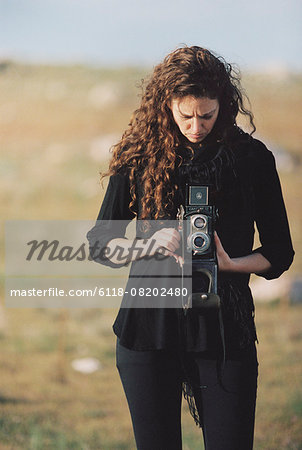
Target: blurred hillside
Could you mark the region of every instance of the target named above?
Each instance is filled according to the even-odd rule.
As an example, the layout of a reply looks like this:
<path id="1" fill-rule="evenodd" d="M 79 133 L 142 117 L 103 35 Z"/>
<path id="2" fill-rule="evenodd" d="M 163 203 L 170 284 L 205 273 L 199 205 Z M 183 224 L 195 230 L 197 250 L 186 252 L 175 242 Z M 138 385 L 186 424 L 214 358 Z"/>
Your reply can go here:
<path id="1" fill-rule="evenodd" d="M 127 67 L 118 70 L 102 69 L 80 66 L 55 67 L 26 65 L 3 61 L 0 65 L 0 145 L 1 149 L 0 188 L 2 225 L 9 219 L 95 219 L 104 193 L 99 184 L 99 171 L 107 168 L 110 147 L 116 142 L 127 125 L 131 114 L 139 103 L 140 81 L 147 73 L 145 69 Z M 111 327 L 116 310 L 80 310 L 76 311 L 0 309 L 0 340 L 2 350 L 0 360 L 2 379 L 0 390 L 0 448 L 29 449 L 51 448 L 94 449 L 130 449 L 134 447 L 126 404 L 114 365 L 114 338 Z M 290 307 L 284 299 L 277 298 L 274 303 L 257 307 L 257 321 L 260 344 L 260 358 L 263 363 L 261 375 L 255 449 L 302 449 L 302 431 L 300 426 L 302 415 L 301 369 L 302 353 L 301 308 Z M 301 203 L 302 181 L 302 130 L 301 125 L 302 75 L 271 76 L 266 74 L 243 74 L 243 84 L 249 96 L 256 120 L 257 132 L 255 136 L 263 140 L 276 155 L 297 256 L 289 273 L 296 275 L 302 273 L 302 219 Z M 91 375 L 78 374 L 71 369 L 71 360 L 89 356 L 100 358 L 103 369 Z M 184 422 L 184 448 L 191 450 L 200 448 L 200 433 L 186 411 Z M 4 257 L 2 232 L 1 239 L 1 302 L 3 299 Z"/>
<path id="2" fill-rule="evenodd" d="M 0 187 L 2 217 L 8 218 L 29 219 L 93 219 L 96 215 L 103 193 L 98 184 L 98 171 L 106 167 L 110 146 L 116 142 L 127 125 L 131 114 L 138 104 L 141 91 L 139 85 L 147 71 L 139 68 L 125 68 L 118 70 L 98 69 L 81 66 L 68 66 L 64 67 L 24 65 L 2 61 L 0 65 L 0 118 L 1 172 Z M 297 247 L 301 245 L 301 217 L 299 192 L 301 192 L 302 130 L 300 123 L 302 96 L 302 75 L 279 74 L 275 76 L 256 74 L 243 75 L 243 84 L 249 96 L 256 121 L 257 131 L 255 136 L 261 138 L 275 154 L 281 149 L 280 163 L 284 162 L 284 155 L 293 155 L 289 164 L 278 164 L 281 176 L 294 239 Z M 302 270 L 302 260 L 298 253 L 294 268 L 297 272 Z"/>
<path id="3" fill-rule="evenodd" d="M 129 115 L 137 100 L 135 84 L 141 73 L 132 69 L 117 71 L 88 69 L 84 67 L 44 67 L 10 64 L 0 70 L 0 90 L 1 100 L 0 111 L 1 147 L 2 151 L 1 182 L 2 207 L 7 218 L 51 218 L 55 219 L 70 218 L 76 219 L 94 217 L 99 203 L 98 170 L 111 145 L 115 143 L 129 119 Z"/>

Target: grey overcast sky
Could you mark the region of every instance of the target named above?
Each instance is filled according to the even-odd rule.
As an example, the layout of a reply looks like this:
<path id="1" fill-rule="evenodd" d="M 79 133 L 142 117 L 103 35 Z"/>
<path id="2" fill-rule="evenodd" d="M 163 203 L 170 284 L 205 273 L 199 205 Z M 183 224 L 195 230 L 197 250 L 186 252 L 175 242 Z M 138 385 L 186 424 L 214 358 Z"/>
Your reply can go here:
<path id="1" fill-rule="evenodd" d="M 244 69 L 285 69 L 302 71 L 302 0 L 206 0 L 31 0 L 0 0 L 0 59 L 9 58 L 35 62 L 67 63 L 78 62 L 101 65 L 152 65 L 158 62 L 169 52 L 181 44 L 204 46 L 221 54 L 231 62 L 236 62 Z"/>

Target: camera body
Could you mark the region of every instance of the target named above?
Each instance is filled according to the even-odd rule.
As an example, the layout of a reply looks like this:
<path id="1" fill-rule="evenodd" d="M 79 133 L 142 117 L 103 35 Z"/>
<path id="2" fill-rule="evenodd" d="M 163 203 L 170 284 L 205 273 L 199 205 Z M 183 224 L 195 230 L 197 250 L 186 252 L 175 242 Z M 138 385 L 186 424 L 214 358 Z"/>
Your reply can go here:
<path id="1" fill-rule="evenodd" d="M 192 287 L 192 293 L 189 297 L 189 304 L 201 310 L 218 310 L 220 307 L 220 299 L 217 293 L 217 281 L 218 267 L 216 253 L 216 248 L 214 238 L 215 223 L 218 217 L 217 207 L 210 204 L 210 185 L 186 185 L 186 204 L 180 206 L 178 215 L 179 223 L 179 230 L 182 237 L 182 254 L 184 261 L 184 270 L 191 271 Z"/>
<path id="2" fill-rule="evenodd" d="M 183 230 L 183 236 L 185 251 L 190 253 L 191 252 L 193 260 L 200 260 L 204 261 L 209 260 L 216 260 L 216 256 L 214 238 L 214 229 L 217 216 L 217 211 L 215 205 L 209 205 L 209 200 L 210 186 L 192 185 L 186 185 L 186 204 L 182 208 Z"/>

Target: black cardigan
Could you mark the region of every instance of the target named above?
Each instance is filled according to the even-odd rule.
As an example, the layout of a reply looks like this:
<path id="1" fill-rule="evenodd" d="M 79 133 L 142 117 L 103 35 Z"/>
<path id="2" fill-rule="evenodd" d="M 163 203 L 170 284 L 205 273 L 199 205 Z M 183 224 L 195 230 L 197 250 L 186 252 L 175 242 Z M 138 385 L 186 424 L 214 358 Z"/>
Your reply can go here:
<path id="1" fill-rule="evenodd" d="M 181 202 L 185 182 L 205 183 L 210 182 L 216 186 L 215 202 L 219 212 L 219 217 L 216 229 L 225 249 L 231 257 L 245 256 L 252 252 L 254 239 L 254 223 L 257 227 L 261 244 L 254 252 L 260 252 L 271 264 L 271 270 L 257 275 L 270 279 L 276 278 L 289 268 L 294 255 L 282 193 L 273 155 L 262 143 L 237 129 L 231 143 L 224 147 L 220 143 L 205 144 L 196 151 L 193 160 L 184 158 L 184 163 L 175 173 L 175 181 L 179 186 L 179 194 L 175 199 L 175 210 L 169 213 L 168 218 L 175 219 L 177 207 Z M 123 346 L 136 350 L 145 350 L 175 348 L 180 337 L 180 326 L 185 328 L 185 345 L 188 351 L 201 351 L 219 348 L 219 329 L 216 314 L 200 315 L 191 309 L 184 322 L 181 310 L 152 308 L 121 308 L 113 326 L 114 331 Z M 223 315 L 227 352 L 237 351 L 248 347 L 256 338 L 253 300 L 248 286 L 249 274 L 218 273 L 218 286 L 223 305 Z M 111 238 L 124 236 L 126 225 L 136 216 L 128 207 L 131 200 L 128 176 L 120 173 L 110 177 L 108 188 L 95 226 L 87 235 L 91 248 L 97 240 L 104 247 Z M 139 219 L 141 210 L 141 187 L 137 176 L 137 203 L 136 208 Z M 106 227 L 111 220 L 123 220 L 125 225 L 122 230 L 114 227 Z M 96 258 L 97 262 L 115 267 L 110 261 Z M 133 272 L 134 261 L 130 274 Z"/>

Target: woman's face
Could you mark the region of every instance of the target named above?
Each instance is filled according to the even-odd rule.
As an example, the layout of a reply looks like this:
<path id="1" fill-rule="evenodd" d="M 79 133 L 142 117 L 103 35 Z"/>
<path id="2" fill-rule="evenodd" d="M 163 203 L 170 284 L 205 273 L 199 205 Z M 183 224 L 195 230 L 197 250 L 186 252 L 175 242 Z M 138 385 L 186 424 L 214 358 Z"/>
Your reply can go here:
<path id="1" fill-rule="evenodd" d="M 219 103 L 217 99 L 211 99 L 207 97 L 202 97 L 196 98 L 192 96 L 187 96 L 182 98 L 176 98 L 172 99 L 170 106 L 175 122 L 179 128 L 180 132 L 192 143 L 198 143 L 204 140 L 206 136 L 210 133 L 213 128 L 219 113 Z"/>

